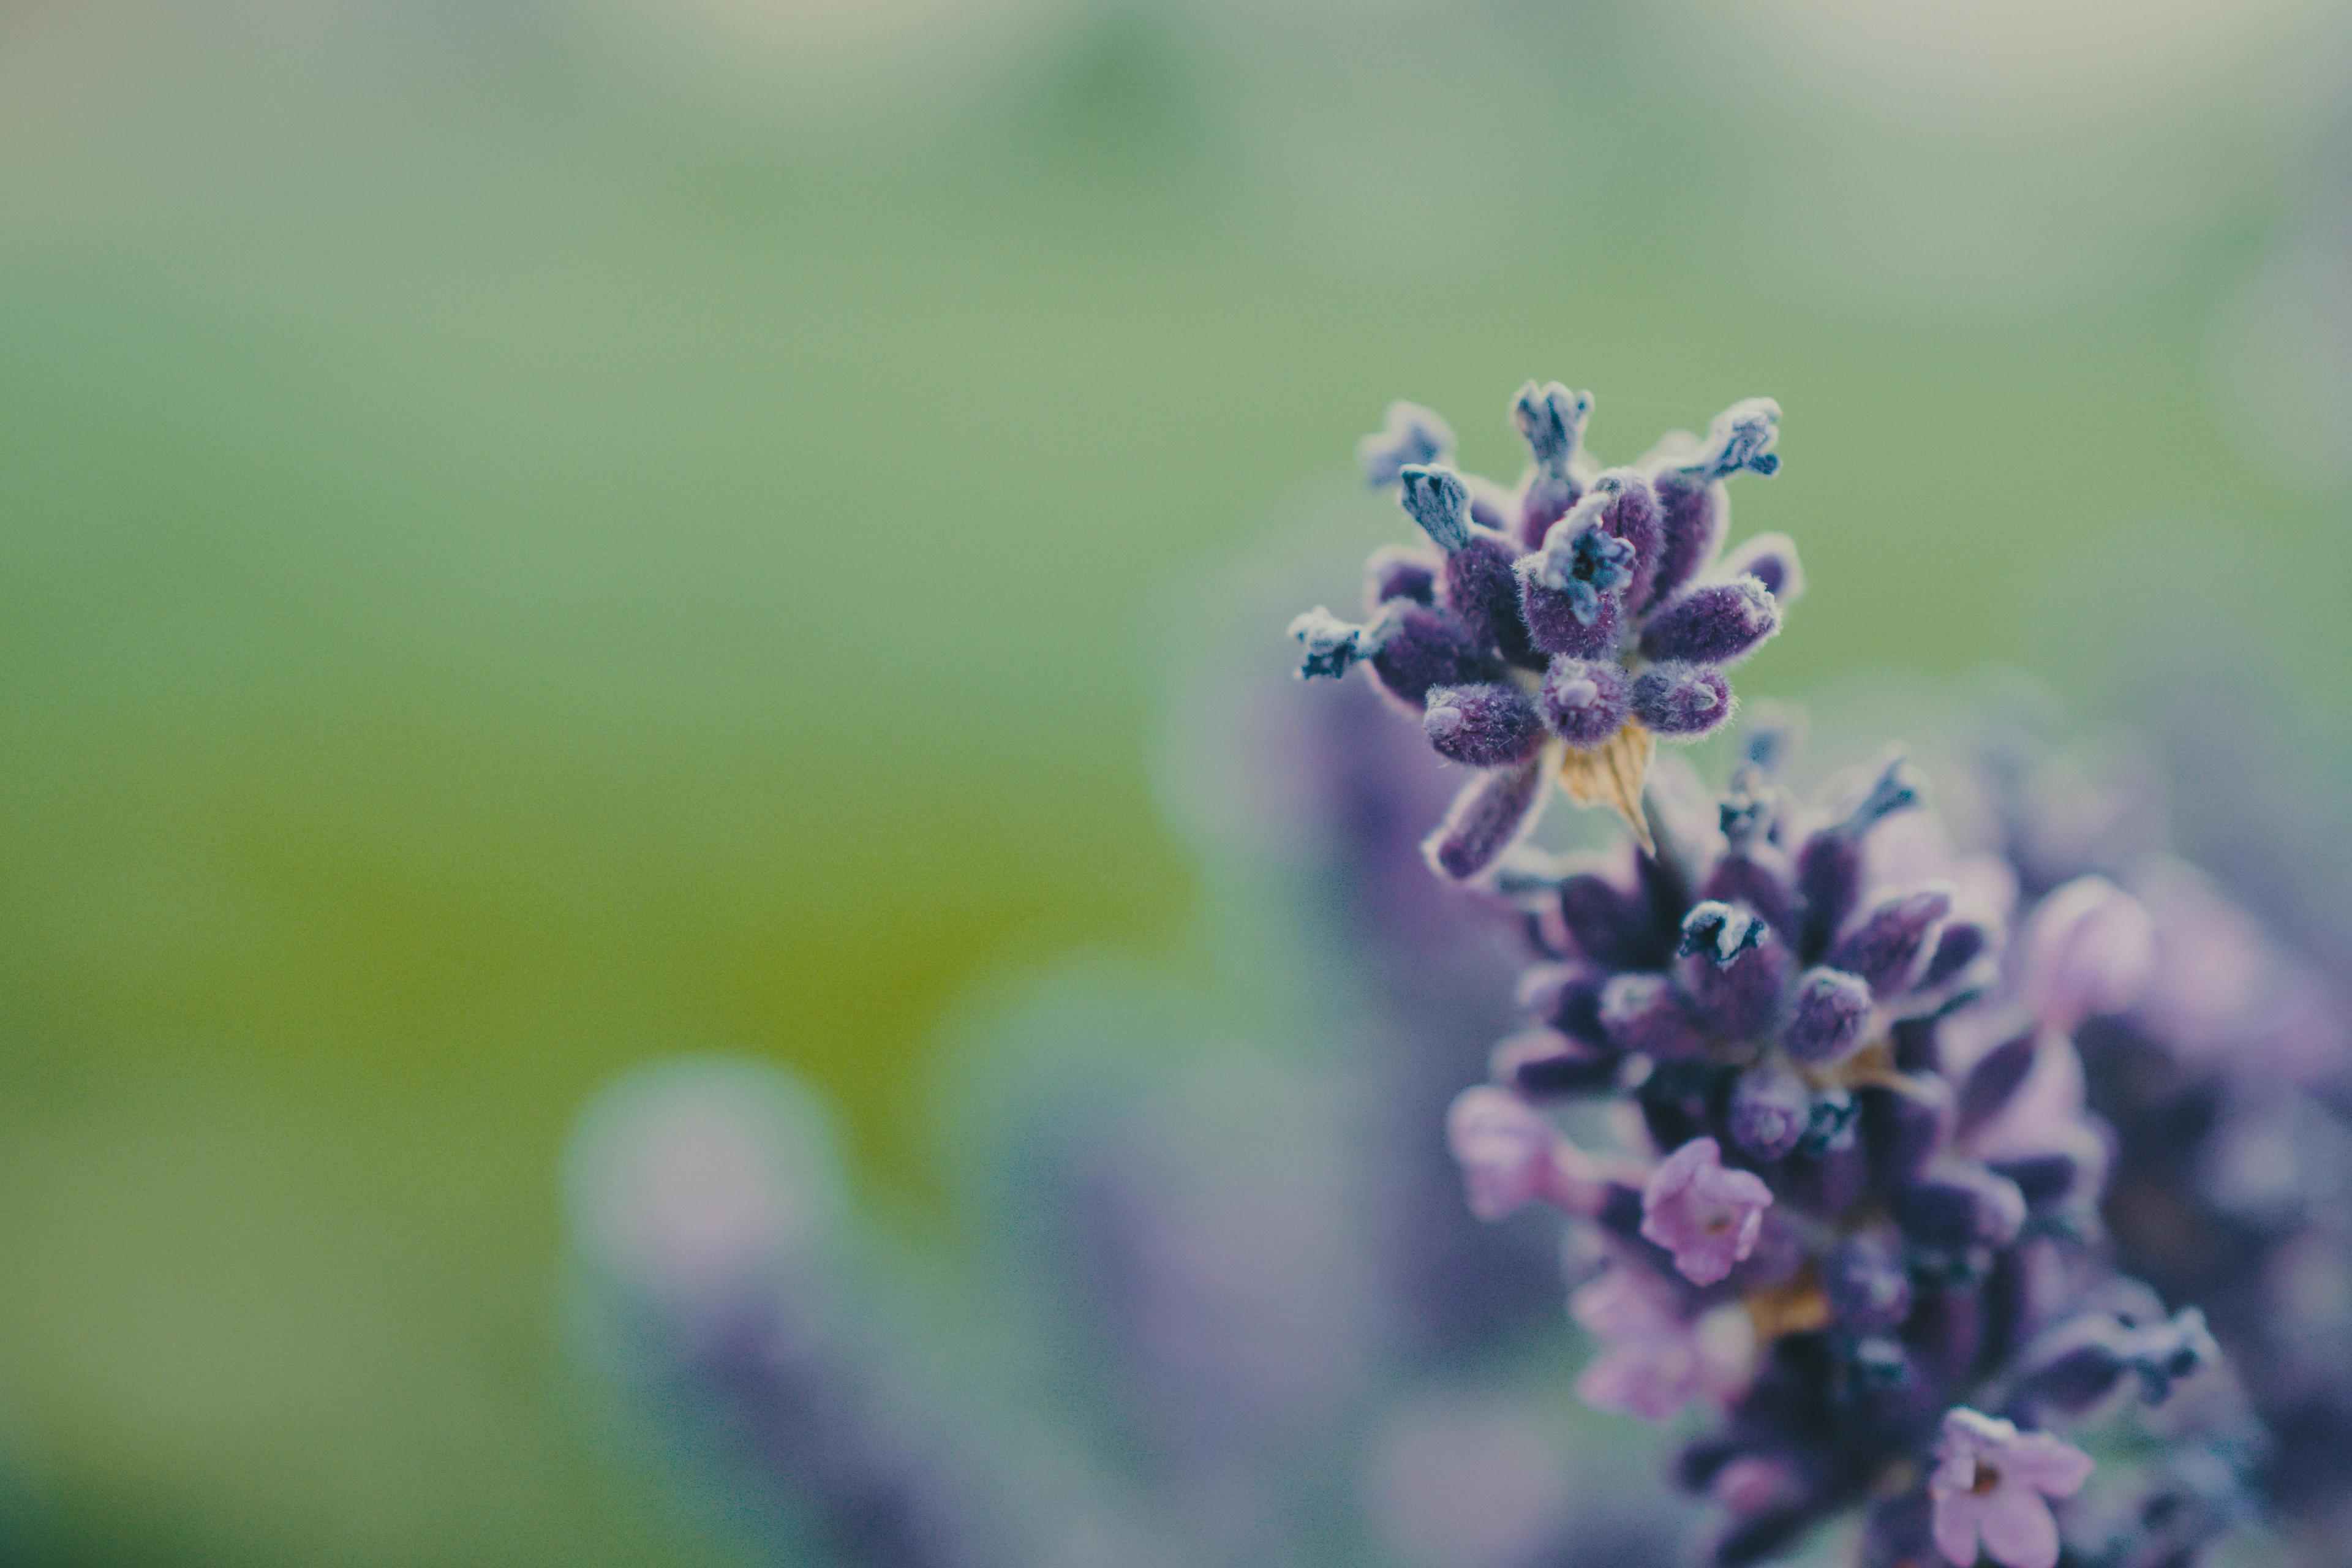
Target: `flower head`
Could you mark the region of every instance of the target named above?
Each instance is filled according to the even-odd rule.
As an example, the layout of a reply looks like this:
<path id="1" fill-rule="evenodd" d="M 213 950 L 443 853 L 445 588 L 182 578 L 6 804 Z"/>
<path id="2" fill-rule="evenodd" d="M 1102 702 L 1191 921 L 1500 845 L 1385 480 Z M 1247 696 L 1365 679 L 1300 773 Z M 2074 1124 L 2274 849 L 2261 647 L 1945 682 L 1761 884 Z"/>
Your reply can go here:
<path id="1" fill-rule="evenodd" d="M 1958 1406 L 1945 1415 L 1937 1465 L 1929 1483 L 1935 1542 L 1951 1563 L 1969 1568 L 1978 1561 L 1979 1550 L 2005 1568 L 2056 1568 L 2061 1540 L 2048 1500 L 2070 1497 L 2083 1486 L 2095 1467 L 2088 1455 L 2048 1433 L 2021 1432 L 2013 1423 Z"/>
<path id="2" fill-rule="evenodd" d="M 1482 769 L 1424 847 L 1430 862 L 1450 879 L 1486 874 L 1536 821 L 1556 779 L 1579 804 L 1611 805 L 1646 840 L 1641 795 L 1657 735 L 1689 741 L 1720 729 L 1735 707 L 1724 669 L 1770 638 L 1802 583 L 1792 545 L 1768 535 L 1719 566 L 1727 512 L 1723 481 L 1737 472 L 1776 472 L 1779 405 L 1751 399 L 1719 416 L 1707 437 L 1671 440 L 1642 466 L 1596 471 L 1580 447 L 1591 395 L 1530 382 L 1516 397 L 1512 416 L 1534 459 L 1516 493 L 1452 469 L 1453 434 L 1435 416 L 1409 404 L 1391 405 L 1385 427 L 1360 448 L 1367 476 L 1377 488 L 1391 485 L 1434 553 L 1375 555 L 1368 574 L 1371 620 L 1358 626 L 1319 609 L 1293 623 L 1304 678 L 1338 678 L 1362 662 L 1390 697 L 1419 712 L 1442 694 L 1446 707 L 1427 728 L 1433 745 L 1449 760 Z M 1493 741 L 1477 717 L 1489 712 L 1508 723 L 1502 740 Z M 1470 687 L 1483 688 L 1475 712 L 1461 698 Z"/>
<path id="3" fill-rule="evenodd" d="M 1692 1283 L 1706 1285 L 1722 1279 L 1754 1250 L 1766 1210 L 1773 1201 L 1769 1187 L 1751 1172 L 1726 1169 L 1722 1163 L 1720 1147 L 1713 1137 L 1698 1137 L 1684 1144 L 1657 1167 L 1643 1192 L 1642 1237 L 1672 1252 L 1676 1269 Z"/>

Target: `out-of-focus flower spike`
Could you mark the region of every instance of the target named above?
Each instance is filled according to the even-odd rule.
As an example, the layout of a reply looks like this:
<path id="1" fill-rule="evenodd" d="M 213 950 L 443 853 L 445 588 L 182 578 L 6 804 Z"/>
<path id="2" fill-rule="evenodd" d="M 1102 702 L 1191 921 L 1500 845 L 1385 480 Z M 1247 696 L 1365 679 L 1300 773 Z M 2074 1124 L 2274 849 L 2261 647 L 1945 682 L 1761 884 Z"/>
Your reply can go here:
<path id="1" fill-rule="evenodd" d="M 1381 429 L 1362 438 L 1356 451 L 1368 483 L 1376 489 L 1398 482 L 1402 470 L 1409 465 L 1429 465 L 1448 461 L 1455 447 L 1455 437 L 1447 423 L 1434 412 L 1408 401 L 1397 400 L 1389 405 Z"/>
<path id="2" fill-rule="evenodd" d="M 1729 581 L 1699 585 L 1654 613 L 1643 627 L 1642 646 L 1644 655 L 1656 660 L 1676 660 L 1712 665 L 1730 664 L 1748 656 L 1780 628 L 1780 610 L 1767 584 L 1755 576 L 1738 576 Z"/>
<path id="3" fill-rule="evenodd" d="M 1996 930 L 1983 921 L 1970 919 L 1953 919 L 1940 929 L 1931 958 L 1916 981 L 1919 991 L 1933 992 L 1958 982 L 1990 957 L 1997 946 Z"/>
<path id="4" fill-rule="evenodd" d="M 1718 670 L 1708 666 L 1675 663 L 1654 665 L 1641 672 L 1633 682 L 1631 697 L 1633 712 L 1652 732 L 1692 740 L 1714 731 L 1729 721 L 1734 708 L 1729 684 Z"/>
<path id="5" fill-rule="evenodd" d="M 1515 685 L 1491 683 L 1464 687 L 1433 689 L 1428 695 L 1423 727 L 1434 750 L 1450 760 L 1482 769 L 1518 764 L 1534 758 L 1545 742 L 1547 732 L 1533 699 Z"/>
<path id="6" fill-rule="evenodd" d="M 1439 826 L 1423 844 L 1424 856 L 1434 869 L 1450 879 L 1466 882 L 1486 869 L 1531 826 L 1549 783 L 1541 755 L 1517 765 L 1486 772 L 1464 787 Z"/>

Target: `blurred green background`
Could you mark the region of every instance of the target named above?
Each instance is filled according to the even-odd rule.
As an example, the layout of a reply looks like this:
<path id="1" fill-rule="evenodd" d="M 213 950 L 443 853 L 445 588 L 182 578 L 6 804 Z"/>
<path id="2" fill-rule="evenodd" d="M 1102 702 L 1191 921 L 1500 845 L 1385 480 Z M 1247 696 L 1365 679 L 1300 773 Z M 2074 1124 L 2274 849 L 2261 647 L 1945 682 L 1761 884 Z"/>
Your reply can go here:
<path id="1" fill-rule="evenodd" d="M 1349 551 L 1402 533 L 1351 482 L 1349 446 L 1396 395 L 1446 411 L 1474 467 L 1517 473 L 1505 403 L 1529 374 L 1597 389 L 1596 447 L 1616 460 L 1742 395 L 1783 402 L 1785 475 L 1738 491 L 1738 524 L 1800 537 L 1811 593 L 1742 689 L 1793 691 L 1840 670 L 2024 665 L 2099 713 L 2118 683 L 2116 629 L 2171 614 L 2136 563 L 2164 562 L 2290 662 L 2315 721 L 2340 725 L 2348 677 L 2347 13 L 2319 1 L 1559 5 L 1526 0 L 0 0 L 0 1432 L 47 1504 L 59 1562 L 205 1564 L 729 1563 L 594 1437 L 557 1335 L 556 1149 L 583 1097 L 625 1064 L 689 1050 L 749 1049 L 796 1065 L 845 1102 L 860 1162 L 926 1246 L 956 1245 L 921 1091 L 941 1021 L 983 976 L 1087 946 L 1191 965 L 1191 873 L 1152 803 L 1148 763 L 1165 666 L 1183 659 L 1192 580 L 1318 533 Z"/>

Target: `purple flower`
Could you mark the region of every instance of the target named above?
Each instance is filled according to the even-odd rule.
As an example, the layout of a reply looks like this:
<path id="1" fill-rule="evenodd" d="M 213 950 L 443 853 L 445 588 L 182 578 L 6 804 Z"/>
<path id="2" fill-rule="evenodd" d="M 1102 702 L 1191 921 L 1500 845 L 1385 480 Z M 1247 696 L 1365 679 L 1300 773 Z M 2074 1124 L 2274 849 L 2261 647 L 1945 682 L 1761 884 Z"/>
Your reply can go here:
<path id="1" fill-rule="evenodd" d="M 1719 1308 L 1693 1321 L 1679 1310 L 1672 1287 L 1644 1264 L 1628 1260 L 1612 1266 L 1572 1296 L 1570 1309 L 1574 1320 L 1602 1341 L 1602 1350 L 1578 1378 L 1577 1392 L 1589 1405 L 1654 1423 L 1666 1421 L 1696 1398 L 1724 1399 L 1738 1394 L 1752 1375 L 1756 1348 L 1753 1331 L 1744 1311 Z"/>
<path id="2" fill-rule="evenodd" d="M 1532 1201 L 1543 1200 L 1573 1214 L 1595 1215 L 1605 1196 L 1605 1183 L 1596 1167 L 1528 1102 L 1507 1089 L 1481 1085 L 1465 1091 L 1455 1100 L 1447 1118 L 1448 1145 L 1463 1170 L 1469 1205 L 1479 1219 L 1492 1222 L 1506 1217 Z"/>
<path id="3" fill-rule="evenodd" d="M 2055 1029 L 2071 1030 L 2086 1017 L 2122 1011 L 2135 1001 L 2150 978 L 2156 957 L 2155 929 L 2144 906 L 2104 878 L 2089 875 L 2057 889 L 2038 904 L 2028 921 L 2021 942 L 2023 1001 L 2032 1014 Z"/>
<path id="4" fill-rule="evenodd" d="M 1754 1250 L 1766 1209 L 1774 1202 L 1770 1189 L 1753 1173 L 1724 1168 L 1719 1145 L 1713 1137 L 1699 1137 L 1678 1147 L 1653 1173 L 1643 1194 L 1642 1237 L 1672 1252 L 1676 1269 L 1696 1285 L 1718 1282 Z"/>
<path id="5" fill-rule="evenodd" d="M 2095 1465 L 2086 1453 L 2045 1432 L 2021 1432 L 2011 1422 L 1958 1406 L 1945 1415 L 1937 1466 L 1929 1482 L 1934 1538 L 1938 1548 L 1958 1568 L 1971 1568 L 1981 1551 L 2005 1568 L 2056 1568 L 2061 1539 L 2047 1500 L 2073 1496 L 2090 1476 Z"/>
<path id="6" fill-rule="evenodd" d="M 1736 705 L 1722 667 L 1744 658 L 1776 631 L 1798 582 L 1793 548 L 1778 539 L 1729 569 L 1717 563 L 1728 512 L 1722 482 L 1736 472 L 1776 473 L 1779 406 L 1767 399 L 1748 399 L 1717 418 L 1706 438 L 1669 441 L 1641 466 L 1598 470 L 1580 445 L 1592 398 L 1559 384 L 1528 383 L 1513 404 L 1513 418 L 1535 461 L 1516 493 L 1449 467 L 1453 435 L 1434 415 L 1406 403 L 1391 405 L 1385 428 L 1359 449 L 1374 487 L 1396 486 L 1401 505 L 1437 550 L 1436 558 L 1378 552 L 1367 568 L 1373 617 L 1360 626 L 1319 608 L 1292 622 L 1303 678 L 1341 678 L 1361 662 L 1393 700 L 1426 715 L 1425 735 L 1447 759 L 1491 772 L 1469 783 L 1424 851 L 1440 875 L 1461 882 L 1486 877 L 1536 822 L 1556 775 L 1574 801 L 1612 807 L 1641 839 L 1650 832 L 1642 795 L 1659 735 L 1694 741 L 1726 723 Z"/>

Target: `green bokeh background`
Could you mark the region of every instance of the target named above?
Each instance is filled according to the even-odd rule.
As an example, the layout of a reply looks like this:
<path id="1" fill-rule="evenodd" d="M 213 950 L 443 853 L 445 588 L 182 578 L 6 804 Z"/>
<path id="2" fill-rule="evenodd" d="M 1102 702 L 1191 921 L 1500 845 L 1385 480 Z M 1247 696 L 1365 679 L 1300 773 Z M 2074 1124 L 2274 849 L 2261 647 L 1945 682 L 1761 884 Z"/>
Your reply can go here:
<path id="1" fill-rule="evenodd" d="M 1785 475 L 1739 491 L 1739 523 L 1800 536 L 1811 592 L 1743 689 L 1784 692 L 1853 668 L 2024 665 L 2101 713 L 2124 626 L 2164 622 L 2125 559 L 2182 559 L 2252 640 L 2294 650 L 2295 699 L 2340 724 L 2352 555 L 2340 487 L 2261 438 L 2296 370 L 2262 358 L 2297 307 L 2261 281 L 2278 239 L 2324 203 L 2345 16 L 2327 4 L 1612 5 L 911 0 L 828 9 L 730 0 L 235 0 L 195 16 L 138 0 L 0 2 L 0 1423 L 46 1505 L 57 1560 L 79 1563 L 716 1563 L 735 1561 L 603 1448 L 559 1342 L 555 1153 L 583 1099 L 625 1065 L 684 1051 L 751 1050 L 798 1067 L 844 1102 L 862 1168 L 919 1244 L 952 1252 L 955 1208 L 921 1142 L 940 1025 L 985 976 L 1087 948 L 1191 966 L 1192 873 L 1153 805 L 1147 764 L 1164 668 L 1193 624 L 1182 585 L 1318 528 L 1355 548 L 1398 533 L 1349 484 L 1349 447 L 1392 395 L 1446 409 L 1475 466 L 1517 471 L 1503 405 L 1530 374 L 1597 389 L 1604 456 L 1757 392 L 1786 406 Z"/>

